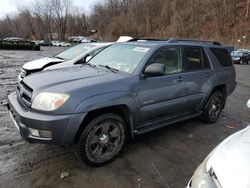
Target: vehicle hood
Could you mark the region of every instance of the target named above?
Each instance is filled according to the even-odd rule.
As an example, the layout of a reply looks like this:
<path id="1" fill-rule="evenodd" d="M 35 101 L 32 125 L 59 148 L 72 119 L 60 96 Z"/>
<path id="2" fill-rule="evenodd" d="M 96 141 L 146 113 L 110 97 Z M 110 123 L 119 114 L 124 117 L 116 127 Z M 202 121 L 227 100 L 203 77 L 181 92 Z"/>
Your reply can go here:
<path id="1" fill-rule="evenodd" d="M 126 76 L 118 73 L 114 73 L 108 70 L 102 69 L 93 68 L 87 65 L 83 65 L 79 66 L 73 66 L 69 67 L 43 71 L 37 73 L 26 77 L 23 80 L 24 83 L 33 89 L 35 93 L 37 92 L 46 91 L 67 92 L 71 93 L 75 90 L 80 90 L 78 89 L 86 88 L 89 86 L 94 86 L 100 84 L 107 83 L 111 81 L 119 80 L 119 78 L 124 78 L 122 77 Z"/>
<path id="2" fill-rule="evenodd" d="M 61 62 L 63 63 L 53 65 L 46 68 L 44 69 L 46 70 L 50 70 L 55 69 L 68 67 L 75 66 L 82 66 L 79 64 L 74 64 L 74 61 L 64 61 L 66 62 Z"/>
<path id="3" fill-rule="evenodd" d="M 238 187 L 243 188 L 250 188 L 250 164 L 249 160 L 250 154 L 250 127 L 248 127 L 234 134 L 221 143 L 213 152 L 208 160 L 206 168 L 207 168 L 207 171 L 212 168 L 217 176 L 222 188 L 234 188 Z"/>
<path id="4" fill-rule="evenodd" d="M 46 58 L 42 58 L 28 62 L 23 65 L 23 69 L 28 70 L 33 70 L 42 69 L 47 66 L 51 64 L 54 64 L 59 63 L 65 61 L 57 58 L 44 57 Z"/>

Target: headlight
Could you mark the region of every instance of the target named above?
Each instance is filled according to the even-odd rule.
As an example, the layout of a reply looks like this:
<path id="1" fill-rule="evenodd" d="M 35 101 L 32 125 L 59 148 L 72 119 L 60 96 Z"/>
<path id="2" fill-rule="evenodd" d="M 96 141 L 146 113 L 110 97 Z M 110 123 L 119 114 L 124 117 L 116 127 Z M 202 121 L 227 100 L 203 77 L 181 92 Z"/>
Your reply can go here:
<path id="1" fill-rule="evenodd" d="M 37 95 L 32 103 L 32 108 L 35 109 L 46 111 L 52 111 L 57 109 L 61 106 L 66 102 L 70 95 L 69 94 L 61 93 L 55 93 L 43 92 Z"/>
<path id="2" fill-rule="evenodd" d="M 189 187 L 194 188 L 215 188 L 214 184 L 211 179 L 209 174 L 206 169 L 206 165 L 208 160 L 207 158 L 206 160 L 204 160 L 202 164 L 197 168 L 194 174 L 190 183 Z"/>

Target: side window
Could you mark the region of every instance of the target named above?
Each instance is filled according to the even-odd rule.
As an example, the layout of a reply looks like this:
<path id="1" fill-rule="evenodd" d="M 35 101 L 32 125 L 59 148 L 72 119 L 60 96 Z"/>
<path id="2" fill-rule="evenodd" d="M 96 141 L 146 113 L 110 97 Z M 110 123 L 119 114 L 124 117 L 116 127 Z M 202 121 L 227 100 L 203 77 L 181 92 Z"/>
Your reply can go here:
<path id="1" fill-rule="evenodd" d="M 216 57 L 219 62 L 222 66 L 232 66 L 232 62 L 229 54 L 227 50 L 220 48 L 210 48 L 212 52 Z"/>
<path id="2" fill-rule="evenodd" d="M 203 61 L 202 63 L 203 58 L 202 49 L 199 47 L 184 47 L 183 50 L 183 67 L 186 72 L 190 71 L 201 70 L 203 69 Z"/>
<path id="3" fill-rule="evenodd" d="M 181 58 L 180 48 L 178 47 L 163 47 L 159 49 L 158 49 L 149 60 L 149 64 L 156 63 L 164 64 L 166 67 L 166 74 L 172 74 L 177 73 L 182 71 Z"/>

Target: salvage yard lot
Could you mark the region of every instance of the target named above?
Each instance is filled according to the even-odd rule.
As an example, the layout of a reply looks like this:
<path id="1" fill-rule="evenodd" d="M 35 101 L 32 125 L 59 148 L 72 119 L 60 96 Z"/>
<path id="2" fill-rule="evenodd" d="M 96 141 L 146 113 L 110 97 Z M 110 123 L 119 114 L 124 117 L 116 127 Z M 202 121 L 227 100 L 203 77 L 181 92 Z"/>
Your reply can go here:
<path id="1" fill-rule="evenodd" d="M 0 51 L 0 161 L 0 187 L 85 187 L 89 188 L 96 187 L 105 187 L 113 188 L 122 187 L 153 188 L 151 187 L 181 188 L 185 186 L 196 168 L 211 150 L 221 141 L 229 135 L 247 126 L 250 121 L 250 111 L 246 106 L 247 101 L 250 97 L 250 65 L 236 65 L 237 79 L 238 84 L 234 93 L 229 97 L 225 108 L 220 118 L 216 124 L 204 124 L 197 119 L 181 122 L 156 131 L 139 136 L 132 140 L 126 145 L 125 150 L 119 158 L 113 162 L 103 167 L 93 168 L 86 165 L 77 159 L 69 146 L 51 146 L 39 144 L 30 144 L 22 140 L 9 116 L 5 106 L 7 102 L 7 95 L 15 90 L 17 80 L 17 76 L 21 67 L 25 62 L 45 56 L 51 56 L 64 49 L 63 48 L 45 47 L 40 51 Z M 60 174 L 65 171 L 70 173 L 69 177 L 61 179 Z"/>

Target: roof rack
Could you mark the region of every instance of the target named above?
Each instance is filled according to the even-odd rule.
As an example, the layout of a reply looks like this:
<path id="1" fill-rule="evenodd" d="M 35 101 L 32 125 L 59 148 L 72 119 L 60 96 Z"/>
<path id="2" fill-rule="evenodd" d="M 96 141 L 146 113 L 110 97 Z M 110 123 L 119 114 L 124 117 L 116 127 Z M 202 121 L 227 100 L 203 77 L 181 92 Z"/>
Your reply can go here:
<path id="1" fill-rule="evenodd" d="M 165 39 L 161 39 L 147 38 L 134 38 L 132 39 L 126 42 L 142 41 L 167 41 Z"/>
<path id="2" fill-rule="evenodd" d="M 162 39 L 146 38 L 134 38 L 132 39 L 127 41 L 127 42 L 142 41 L 166 41 L 168 43 L 186 42 L 201 43 L 206 43 L 214 45 L 221 46 L 221 43 L 216 41 L 199 40 L 187 39 L 172 38 L 168 39 Z"/>
<path id="3" fill-rule="evenodd" d="M 184 39 L 172 38 L 166 41 L 169 43 L 173 43 L 182 42 L 187 42 L 202 43 L 209 43 L 215 45 L 221 46 L 221 43 L 216 41 L 212 41 L 200 40 Z"/>

